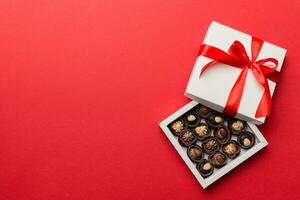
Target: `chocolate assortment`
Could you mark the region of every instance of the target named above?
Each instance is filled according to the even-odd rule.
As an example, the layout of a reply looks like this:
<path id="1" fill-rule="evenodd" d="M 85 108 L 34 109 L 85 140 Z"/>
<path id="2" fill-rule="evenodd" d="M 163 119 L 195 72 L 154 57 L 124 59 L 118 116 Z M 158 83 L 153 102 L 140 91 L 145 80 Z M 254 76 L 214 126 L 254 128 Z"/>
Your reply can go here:
<path id="1" fill-rule="evenodd" d="M 254 135 L 248 127 L 246 122 L 233 118 L 225 116 L 220 113 L 210 109 L 202 105 L 198 104 L 168 125 L 168 127 L 173 134 L 178 137 L 178 141 L 181 146 L 186 149 L 187 154 L 190 160 L 194 163 L 196 168 L 205 179 L 240 155 L 241 151 L 246 151 L 255 145 L 256 140 Z"/>

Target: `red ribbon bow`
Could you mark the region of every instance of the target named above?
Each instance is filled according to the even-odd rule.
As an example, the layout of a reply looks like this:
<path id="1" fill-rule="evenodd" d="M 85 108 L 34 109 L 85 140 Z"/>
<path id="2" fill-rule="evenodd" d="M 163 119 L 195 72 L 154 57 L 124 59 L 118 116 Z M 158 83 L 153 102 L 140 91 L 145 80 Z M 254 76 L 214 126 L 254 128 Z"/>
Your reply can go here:
<path id="1" fill-rule="evenodd" d="M 234 41 L 230 47 L 228 53 L 210 45 L 202 44 L 198 54 L 209 58 L 213 60 L 204 66 L 201 71 L 200 76 L 202 75 L 207 68 L 213 64 L 218 62 L 242 69 L 232 89 L 231 90 L 225 107 L 223 113 L 230 116 L 234 116 L 237 112 L 239 107 L 244 87 L 248 69 L 251 69 L 256 79 L 264 89 L 264 92 L 256 111 L 255 118 L 266 116 L 270 114 L 272 103 L 269 86 L 267 79 L 274 81 L 276 83 L 278 80 L 279 74 L 276 70 L 278 65 L 278 61 L 274 58 L 268 58 L 255 61 L 258 55 L 263 44 L 263 41 L 257 38 L 252 37 L 251 49 L 252 53 L 252 59 L 250 60 L 242 43 L 238 41 Z M 275 67 L 269 67 L 263 64 L 269 63 L 274 63 Z"/>

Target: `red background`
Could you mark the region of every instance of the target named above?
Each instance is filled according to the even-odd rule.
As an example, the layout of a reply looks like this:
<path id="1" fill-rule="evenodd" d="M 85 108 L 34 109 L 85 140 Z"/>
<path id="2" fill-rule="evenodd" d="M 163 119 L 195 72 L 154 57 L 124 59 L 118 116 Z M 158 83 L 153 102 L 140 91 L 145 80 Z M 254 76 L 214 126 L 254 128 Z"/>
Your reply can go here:
<path id="1" fill-rule="evenodd" d="M 299 19 L 300 1 L 267 1 L 238 1 L 160 0 L 30 0 L 12 0 L 0 2 L 0 97 L 0 200 L 83 199 L 220 199 L 300 199 L 299 184 L 300 174 L 299 165 L 300 135 L 297 129 L 299 122 L 299 108 L 300 60 Z M 158 123 L 189 101 L 183 94 L 198 50 L 208 26 L 213 19 L 227 25 L 251 34 L 288 49 L 287 55 L 280 82 L 275 93 L 273 112 L 261 129 L 269 142 L 269 146 L 204 191 L 159 128 Z"/>

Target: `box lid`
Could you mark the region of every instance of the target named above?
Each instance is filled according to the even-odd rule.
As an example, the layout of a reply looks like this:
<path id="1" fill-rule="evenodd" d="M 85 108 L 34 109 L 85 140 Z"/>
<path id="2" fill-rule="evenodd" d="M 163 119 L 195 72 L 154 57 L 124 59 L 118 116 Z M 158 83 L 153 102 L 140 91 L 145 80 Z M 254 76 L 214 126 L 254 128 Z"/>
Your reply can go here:
<path id="1" fill-rule="evenodd" d="M 207 64 L 213 60 L 209 58 L 201 55 L 197 57 L 195 65 L 192 72 L 184 95 L 222 113 L 224 109 L 231 90 L 239 76 L 241 69 L 228 65 L 219 62 L 210 67 L 200 76 L 202 68 Z M 248 68 L 245 83 L 239 107 L 235 116 L 237 118 L 257 124 L 261 124 L 264 123 L 266 117 L 255 117 L 255 114 L 261 99 L 265 90 L 256 79 L 251 69 Z M 242 43 L 249 57 L 251 57 L 251 46 L 252 36 L 228 27 L 216 22 L 212 22 L 208 29 L 203 43 L 209 45 L 213 46 L 227 52 L 232 43 L 237 40 Z M 286 50 L 270 43 L 264 41 L 256 60 L 267 58 L 275 58 L 278 62 L 276 70 L 280 72 L 286 52 Z M 276 83 L 268 79 L 271 97 L 273 94 L 275 89 Z"/>

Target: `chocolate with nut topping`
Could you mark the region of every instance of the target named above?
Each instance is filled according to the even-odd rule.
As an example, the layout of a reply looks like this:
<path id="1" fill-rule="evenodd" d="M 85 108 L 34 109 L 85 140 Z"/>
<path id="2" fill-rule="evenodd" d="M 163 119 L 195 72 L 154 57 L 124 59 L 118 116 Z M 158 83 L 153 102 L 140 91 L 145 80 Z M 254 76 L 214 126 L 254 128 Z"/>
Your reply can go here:
<path id="1" fill-rule="evenodd" d="M 242 131 L 245 130 L 246 126 L 246 123 L 243 121 L 236 119 L 234 119 L 230 121 L 228 127 L 229 125 L 230 131 L 231 129 L 232 134 L 237 135 Z"/>
<path id="2" fill-rule="evenodd" d="M 194 127 L 199 123 L 200 119 L 197 113 L 195 112 L 191 112 L 189 113 L 185 116 L 185 120 L 188 126 L 193 127 Z"/>
<path id="3" fill-rule="evenodd" d="M 195 134 L 199 140 L 202 140 L 210 136 L 210 132 L 211 132 L 207 124 L 201 123 L 194 128 L 193 129 L 193 130 Z"/>
<path id="4" fill-rule="evenodd" d="M 248 131 L 244 131 L 243 133 L 242 131 L 238 138 L 238 140 L 237 140 L 240 146 L 245 149 L 250 149 L 255 143 L 255 139 L 254 135 L 250 132 Z"/>
<path id="5" fill-rule="evenodd" d="M 214 135 L 217 140 L 220 144 L 224 144 L 228 142 L 230 140 L 231 136 L 229 129 L 228 130 L 227 126 L 222 126 L 218 128 L 214 133 Z"/>
<path id="6" fill-rule="evenodd" d="M 207 177 L 211 175 L 213 172 L 214 168 L 210 162 L 208 160 L 204 159 L 202 160 L 197 164 L 197 168 L 200 173 L 203 177 Z"/>
<path id="7" fill-rule="evenodd" d="M 207 118 L 207 122 L 209 126 L 213 128 L 217 128 L 223 125 L 224 121 L 224 117 L 220 114 L 212 114 Z"/>
<path id="8" fill-rule="evenodd" d="M 183 120 L 177 119 L 179 120 L 177 120 L 170 125 L 169 126 L 170 129 L 172 133 L 178 136 L 181 135 L 181 134 L 185 127 L 184 128 L 184 124 Z"/>
<path id="9" fill-rule="evenodd" d="M 211 137 L 207 139 L 202 143 L 202 147 L 204 151 L 208 154 L 211 154 L 219 150 L 220 148 L 220 146 L 216 139 L 213 137 Z"/>
<path id="10" fill-rule="evenodd" d="M 204 153 L 203 152 L 201 148 L 202 147 L 200 147 L 197 145 L 193 145 L 189 146 L 189 147 L 187 151 L 187 153 L 190 159 L 195 162 L 199 162 L 202 158 Z"/>
<path id="11" fill-rule="evenodd" d="M 181 133 L 183 134 L 179 136 L 179 143 L 183 146 L 187 147 L 191 145 L 197 141 L 197 139 L 195 135 L 194 135 L 192 131 L 188 130 L 185 130 Z"/>
<path id="12" fill-rule="evenodd" d="M 225 165 L 227 161 L 227 157 L 225 156 L 226 155 L 220 152 L 217 152 L 209 156 L 209 159 L 213 166 L 217 168 L 219 168 Z"/>
<path id="13" fill-rule="evenodd" d="M 222 151 L 230 158 L 232 159 L 238 156 L 240 152 L 240 148 L 237 143 L 238 142 L 236 142 L 232 140 L 230 141 L 222 147 Z"/>

